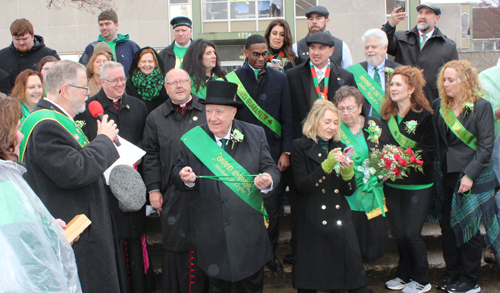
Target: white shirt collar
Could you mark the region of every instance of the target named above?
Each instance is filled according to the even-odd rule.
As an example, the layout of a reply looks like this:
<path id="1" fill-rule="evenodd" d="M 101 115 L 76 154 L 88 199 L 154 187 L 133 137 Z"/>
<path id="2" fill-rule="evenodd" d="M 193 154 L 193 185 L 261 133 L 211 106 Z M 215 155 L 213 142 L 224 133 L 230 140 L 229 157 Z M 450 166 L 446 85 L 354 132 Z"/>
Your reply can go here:
<path id="1" fill-rule="evenodd" d="M 427 39 L 428 39 L 433 35 L 435 28 L 435 26 L 432 31 L 424 35 L 427 35 Z M 419 31 L 419 37 L 421 38 L 423 34 L 424 33 L 419 30 L 418 33 Z"/>
<path id="2" fill-rule="evenodd" d="M 385 58 L 384 61 L 380 64 L 377 66 L 375 67 L 377 67 L 379 72 L 383 72 L 383 70 L 385 67 Z M 369 70 L 366 70 L 370 73 L 374 72 L 375 69 L 376 68 L 367 62 L 367 69 Z"/>
<path id="3" fill-rule="evenodd" d="M 61 106 L 54 101 L 53 101 L 49 99 L 45 98 L 45 100 L 55 105 L 56 106 L 66 115 L 72 120 L 74 121 L 72 115 Z"/>
<path id="4" fill-rule="evenodd" d="M 218 145 L 221 146 L 222 144 L 223 143 L 219 140 L 224 138 L 227 139 L 226 144 L 227 145 L 230 139 L 230 135 L 232 128 L 232 126 L 231 126 L 228 132 L 225 136 L 220 138 L 218 137 L 214 134 L 214 136 Z"/>
<path id="5" fill-rule="evenodd" d="M 180 45 L 176 42 L 178 41 L 175 41 L 175 45 L 180 48 L 188 48 L 190 46 L 191 42 L 191 40 L 189 40 L 189 43 L 187 45 L 183 46 Z"/>
<path id="6" fill-rule="evenodd" d="M 316 71 L 316 72 L 318 79 L 319 80 L 323 79 L 325 75 L 328 65 L 328 64 L 323 68 L 319 68 L 315 65 L 313 63 L 314 68 Z M 321 70 L 321 75 L 318 75 L 318 70 Z"/>
<path id="7" fill-rule="evenodd" d="M 257 69 L 253 68 L 250 64 L 248 64 L 250 68 L 254 71 L 260 71 L 263 69 Z"/>

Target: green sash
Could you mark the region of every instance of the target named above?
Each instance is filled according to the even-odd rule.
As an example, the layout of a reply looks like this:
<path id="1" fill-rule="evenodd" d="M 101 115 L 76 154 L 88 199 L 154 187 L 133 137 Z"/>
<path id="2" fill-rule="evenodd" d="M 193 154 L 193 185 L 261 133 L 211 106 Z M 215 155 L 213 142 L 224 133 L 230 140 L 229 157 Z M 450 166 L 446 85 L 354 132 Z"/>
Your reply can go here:
<path id="1" fill-rule="evenodd" d="M 20 145 L 20 150 L 19 161 L 22 162 L 23 158 L 26 148 L 27 142 L 35 126 L 40 122 L 46 120 L 50 120 L 55 121 L 60 124 L 63 128 L 69 132 L 82 147 L 85 147 L 89 142 L 87 138 L 81 129 L 77 127 L 74 121 L 65 115 L 61 113 L 55 111 L 49 110 L 37 110 L 39 111 L 32 112 L 25 120 L 21 126 L 21 131 L 24 135 L 24 139 L 22 141 Z"/>
<path id="2" fill-rule="evenodd" d="M 221 181 L 228 187 L 246 203 L 264 216 L 264 221 L 267 227 L 269 218 L 264 206 L 263 197 L 252 181 L 245 179 L 251 177 L 249 172 L 247 171 L 212 139 L 200 126 L 196 126 L 181 137 L 181 140 L 186 146 L 214 175 L 229 178 Z"/>
<path id="3" fill-rule="evenodd" d="M 354 152 L 352 156 L 352 158 L 353 158 L 360 155 L 361 154 L 358 154 L 356 150 L 361 150 L 361 146 L 358 143 L 352 132 L 349 128 L 345 123 L 341 122 L 341 127 L 340 131 L 341 141 L 343 143 L 347 146 L 351 146 L 351 144 L 354 148 Z"/>
<path id="4" fill-rule="evenodd" d="M 414 148 L 418 146 L 418 143 L 412 140 L 405 136 L 399 131 L 399 127 L 398 124 L 395 119 L 394 116 L 390 116 L 392 117 L 388 120 L 388 126 L 392 135 L 395 139 L 402 147 L 407 148 Z"/>
<path id="5" fill-rule="evenodd" d="M 234 71 L 232 71 L 225 76 L 228 81 L 234 83 L 238 84 L 238 95 L 255 117 L 271 130 L 280 136 L 281 136 L 282 132 L 282 127 L 280 123 L 261 108 L 252 98 L 243 85 L 241 81 L 238 77 Z"/>
<path id="6" fill-rule="evenodd" d="M 357 85 L 359 90 L 363 93 L 364 96 L 376 112 L 380 115 L 380 107 L 382 103 L 385 98 L 385 94 L 381 87 L 374 81 L 363 67 L 358 63 L 346 69 L 353 74 Z"/>
<path id="7" fill-rule="evenodd" d="M 466 129 L 461 123 L 450 108 L 447 112 L 448 113 L 444 113 L 442 106 L 439 111 L 445 122 L 450 129 L 461 141 L 474 150 L 478 149 L 477 148 L 477 138 Z"/>

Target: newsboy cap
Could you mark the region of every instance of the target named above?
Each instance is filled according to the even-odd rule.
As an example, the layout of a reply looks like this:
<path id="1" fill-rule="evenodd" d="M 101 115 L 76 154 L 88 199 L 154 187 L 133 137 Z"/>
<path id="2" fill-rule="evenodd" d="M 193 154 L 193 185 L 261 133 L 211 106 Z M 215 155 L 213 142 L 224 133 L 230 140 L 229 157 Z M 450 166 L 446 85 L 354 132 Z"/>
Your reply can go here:
<path id="1" fill-rule="evenodd" d="M 418 11 L 422 8 L 426 8 L 433 12 L 437 15 L 441 15 L 441 11 L 439 7 L 432 3 L 427 3 L 425 4 L 421 4 L 416 7 L 417 12 Z"/>
<path id="2" fill-rule="evenodd" d="M 306 36 L 306 41 L 308 48 L 311 44 L 316 43 L 324 45 L 331 47 L 334 47 L 335 43 L 335 41 L 333 37 L 330 33 L 323 32 L 319 32 L 314 34 Z"/>
<path id="3" fill-rule="evenodd" d="M 181 16 L 177 16 L 170 21 L 170 23 L 173 27 L 173 29 L 174 29 L 179 26 L 187 26 L 190 28 L 192 28 L 192 21 L 187 17 Z"/>
<path id="4" fill-rule="evenodd" d="M 329 12 L 327 8 L 323 6 L 314 6 L 307 10 L 306 13 L 306 17 L 310 17 L 311 14 L 318 14 L 319 16 L 323 16 L 327 18 L 329 17 Z"/>

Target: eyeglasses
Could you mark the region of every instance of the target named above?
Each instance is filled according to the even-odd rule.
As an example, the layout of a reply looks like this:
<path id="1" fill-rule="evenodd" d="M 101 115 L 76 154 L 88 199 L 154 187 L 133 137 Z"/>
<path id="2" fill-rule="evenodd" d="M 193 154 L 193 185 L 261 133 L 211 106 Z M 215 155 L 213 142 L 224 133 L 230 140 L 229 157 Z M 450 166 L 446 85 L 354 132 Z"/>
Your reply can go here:
<path id="1" fill-rule="evenodd" d="M 90 89 L 87 85 L 86 87 L 78 86 L 70 84 L 65 84 L 71 87 L 83 89 L 87 92 L 90 92 Z M 62 88 L 61 90 L 60 88 L 59 93 L 61 93 Z"/>
<path id="2" fill-rule="evenodd" d="M 127 79 L 126 77 L 121 77 L 123 78 L 117 78 L 112 80 L 104 79 L 106 81 L 113 84 L 117 85 L 119 82 L 126 83 Z"/>
<path id="3" fill-rule="evenodd" d="M 251 53 L 254 58 L 259 58 L 261 56 L 265 58 L 267 58 L 269 56 L 269 52 L 267 51 L 262 53 L 254 52 Z"/>
<path id="4" fill-rule="evenodd" d="M 176 87 L 177 85 L 178 84 L 182 86 L 188 85 L 186 84 L 191 80 L 189 79 L 184 79 L 184 80 L 169 82 L 166 83 L 167 86 L 172 87 Z"/>
<path id="5" fill-rule="evenodd" d="M 354 111 L 358 109 L 358 106 L 351 106 L 347 107 L 339 107 L 337 108 L 339 112 L 344 112 L 346 109 L 347 111 L 352 113 Z"/>
<path id="6" fill-rule="evenodd" d="M 49 67 L 42 67 L 41 70 L 46 71 L 47 71 L 51 68 Z"/>

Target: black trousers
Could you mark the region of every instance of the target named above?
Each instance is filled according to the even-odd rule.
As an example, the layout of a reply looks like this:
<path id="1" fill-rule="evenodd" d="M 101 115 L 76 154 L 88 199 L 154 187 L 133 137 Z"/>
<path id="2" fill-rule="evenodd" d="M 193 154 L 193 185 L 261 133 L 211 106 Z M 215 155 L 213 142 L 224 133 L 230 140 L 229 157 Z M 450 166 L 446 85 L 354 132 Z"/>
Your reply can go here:
<path id="1" fill-rule="evenodd" d="M 426 247 L 421 235 L 422 230 L 430 204 L 432 191 L 432 187 L 419 190 L 404 190 L 385 186 L 384 191 L 388 210 L 387 217 L 392 231 L 396 237 L 399 254 L 398 271 L 398 277 L 407 282 L 411 280 L 417 281 L 421 284 L 428 284 L 430 281 Z"/>
<path id="2" fill-rule="evenodd" d="M 445 277 L 458 281 L 458 280 L 476 284 L 479 282 L 483 243 L 480 231 L 467 242 L 458 247 L 455 235 L 450 223 L 451 205 L 454 190 L 459 179 L 460 173 L 444 173 L 443 183 L 444 195 L 444 202 L 441 212 L 442 218 L 440 222 L 442 233 L 443 256 L 446 264 L 446 273 Z"/>
<path id="3" fill-rule="evenodd" d="M 283 192 L 285 188 L 283 184 L 281 183 L 277 186 L 269 197 L 264 197 L 264 205 L 268 214 L 269 218 L 269 225 L 267 231 L 271 244 L 273 252 L 274 254 L 279 237 L 279 217 L 281 209 L 281 197 Z"/>
<path id="4" fill-rule="evenodd" d="M 209 278 L 209 293 L 263 293 L 263 286 L 264 268 L 261 269 L 251 276 L 242 280 L 235 282 L 231 282 L 218 279 L 214 278 Z"/>

